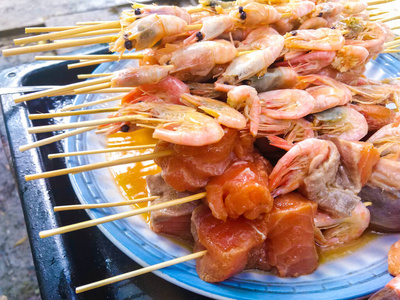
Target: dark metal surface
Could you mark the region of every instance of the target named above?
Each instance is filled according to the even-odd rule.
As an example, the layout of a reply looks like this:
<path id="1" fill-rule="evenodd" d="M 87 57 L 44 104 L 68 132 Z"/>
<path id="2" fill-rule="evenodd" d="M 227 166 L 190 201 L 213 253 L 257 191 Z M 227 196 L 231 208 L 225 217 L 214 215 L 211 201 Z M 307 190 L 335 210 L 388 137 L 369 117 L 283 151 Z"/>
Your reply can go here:
<path id="1" fill-rule="evenodd" d="M 3 122 L 0 122 L 2 139 L 17 185 L 25 218 L 34 261 L 42 298 L 47 299 L 196 299 L 208 299 L 178 287 L 150 273 L 91 291 L 77 295 L 75 291 L 75 287 L 137 269 L 141 267 L 129 258 L 109 241 L 97 227 L 42 239 L 38 236 L 40 231 L 88 220 L 88 215 L 83 211 L 53 213 L 54 205 L 80 204 L 67 176 L 25 182 L 24 175 L 66 167 L 62 159 L 49 160 L 46 155 L 63 151 L 63 143 L 59 142 L 22 152 L 17 149 L 21 146 L 52 135 L 53 133 L 30 135 L 25 130 L 33 124 L 27 118 L 28 113 L 51 112 L 73 101 L 73 96 L 60 96 L 33 100 L 25 103 L 15 104 L 13 99 L 17 94 L 0 96 Z M 67 70 L 66 63 L 40 62 L 9 69 L 0 73 L 0 87 L 11 87 L 31 85 L 62 85 L 75 82 L 77 74 L 90 73 L 94 68 Z M 54 119 L 34 121 L 34 125 L 54 124 Z M 104 48 L 92 49 L 92 53 L 104 53 Z"/>

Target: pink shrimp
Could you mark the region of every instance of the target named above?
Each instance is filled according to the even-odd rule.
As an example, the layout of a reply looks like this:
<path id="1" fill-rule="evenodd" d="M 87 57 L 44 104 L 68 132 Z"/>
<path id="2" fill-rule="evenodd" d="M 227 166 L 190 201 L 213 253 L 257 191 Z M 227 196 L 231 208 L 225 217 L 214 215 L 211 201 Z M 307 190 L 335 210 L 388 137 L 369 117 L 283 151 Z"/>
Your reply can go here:
<path id="1" fill-rule="evenodd" d="M 307 75 L 299 78 L 299 84 L 295 87 L 303 89 L 311 84 L 316 85 L 305 90 L 312 95 L 316 101 L 316 104 L 312 112 L 313 113 L 320 112 L 333 107 L 340 105 L 344 105 L 352 100 L 352 96 L 350 90 L 343 84 L 329 77 L 320 75 Z"/>
<path id="2" fill-rule="evenodd" d="M 352 86 L 347 86 L 351 91 L 353 95 L 353 101 L 364 104 L 387 104 L 394 103 L 398 109 L 400 106 L 400 98 L 399 100 L 400 92 L 400 84 L 366 84 L 368 85 Z"/>
<path id="3" fill-rule="evenodd" d="M 201 109 L 206 113 L 216 118 L 216 119 L 220 124 L 230 128 L 241 129 L 245 128 L 246 124 L 246 120 L 242 114 L 227 104 L 218 100 L 213 99 L 204 97 L 196 96 L 188 94 L 181 94 L 181 100 L 185 105 Z"/>
<path id="4" fill-rule="evenodd" d="M 143 66 L 132 68 L 127 69 L 115 72 L 114 76 L 111 81 L 111 87 L 132 87 L 139 86 L 145 84 L 153 84 L 157 83 L 168 76 L 169 72 L 173 69 L 173 66 L 164 66 L 153 65 L 149 66 Z"/>
<path id="5" fill-rule="evenodd" d="M 323 18 L 319 17 L 314 17 L 304 21 L 299 27 L 298 29 L 300 30 L 311 29 L 316 29 L 326 27 L 328 22 Z"/>
<path id="6" fill-rule="evenodd" d="M 305 176 L 311 173 L 319 167 L 324 162 L 328 159 L 332 151 L 337 150 L 335 146 L 332 142 L 324 140 L 312 139 L 307 139 L 296 144 L 278 161 L 270 175 L 269 180 L 269 189 L 274 197 L 291 192 L 299 188 Z"/>
<path id="7" fill-rule="evenodd" d="M 315 103 L 315 99 L 308 93 L 306 91 L 293 89 L 285 89 L 281 90 L 277 90 L 265 92 L 258 95 L 261 101 L 261 113 L 273 118 L 280 119 L 299 119 L 309 114 L 314 109 Z"/>
<path id="8" fill-rule="evenodd" d="M 325 67 L 330 65 L 333 62 L 337 52 L 331 51 L 312 51 L 306 54 L 302 54 L 294 58 L 275 64 L 277 66 L 290 66 L 294 68 L 296 72 L 297 72 L 301 75 L 313 74 L 317 72 Z"/>
<path id="9" fill-rule="evenodd" d="M 201 146 L 216 143 L 224 136 L 224 131 L 217 121 L 217 120 L 204 114 L 197 112 L 195 108 L 179 105 L 162 103 L 146 102 L 124 105 L 120 110 L 119 115 L 134 115 L 131 121 L 137 125 L 145 124 L 146 125 L 154 126 L 154 130 L 153 137 L 161 140 L 180 145 L 197 146 Z"/>
<path id="10" fill-rule="evenodd" d="M 310 29 L 306 30 L 296 30 L 288 33 L 284 36 L 285 40 L 285 47 L 289 49 L 319 50 L 324 51 L 336 51 L 343 47 L 345 43 L 345 40 L 340 30 L 336 30 L 328 28 L 321 28 L 313 30 Z"/>
<path id="11" fill-rule="evenodd" d="M 358 141 L 368 134 L 368 124 L 365 118 L 362 114 L 355 110 L 349 107 L 345 106 L 338 106 L 313 115 L 313 128 L 319 135 L 324 136 L 336 136 L 343 140 L 352 141 Z"/>
<path id="12" fill-rule="evenodd" d="M 318 17 L 325 18 L 332 17 L 338 15 L 344 10 L 344 6 L 342 3 L 338 2 L 324 2 L 326 3 L 321 3 L 316 5 L 315 10 L 312 12 L 311 17 Z"/>
<path id="13" fill-rule="evenodd" d="M 345 72 L 353 68 L 365 63 L 369 55 L 369 53 L 367 49 L 361 46 L 348 45 L 343 47 L 337 52 L 332 64 L 333 67 L 341 72 Z"/>
<path id="14" fill-rule="evenodd" d="M 315 9 L 315 5 L 313 2 L 309 1 L 302 1 L 298 2 L 291 2 L 278 5 L 275 6 L 275 7 L 279 13 L 284 14 L 291 15 L 287 18 L 292 21 L 300 18 L 307 15 Z"/>
<path id="15" fill-rule="evenodd" d="M 382 157 L 392 156 L 397 158 L 400 151 L 400 128 L 399 124 L 400 116 L 397 112 L 394 122 L 383 127 L 373 134 L 367 141 L 373 144 L 377 148 L 380 153 Z"/>
<path id="16" fill-rule="evenodd" d="M 360 0 L 342 0 L 344 7 L 343 13 L 346 14 L 352 15 L 361 13 L 365 11 L 368 5 L 367 2 Z"/>
<path id="17" fill-rule="evenodd" d="M 170 62 L 174 67 L 173 73 L 188 73 L 197 76 L 205 76 L 218 64 L 224 64 L 232 61 L 236 57 L 237 49 L 230 43 L 224 40 L 216 40 L 212 41 L 206 41 L 189 45 L 181 48 L 173 52 Z"/>
<path id="18" fill-rule="evenodd" d="M 229 12 L 229 16 L 239 25 L 245 26 L 247 27 L 265 25 L 271 24 L 277 21 L 281 18 L 281 14 L 272 6 L 263 4 L 256 2 L 251 2 L 241 6 L 233 9 Z"/>
<path id="19" fill-rule="evenodd" d="M 234 84 L 249 78 L 257 74 L 263 74 L 272 63 L 276 60 L 283 48 L 283 38 L 274 29 L 267 27 L 261 27 L 252 31 L 243 42 L 239 45 L 238 49 L 241 51 L 250 50 L 255 50 L 235 58 L 230 64 L 226 70 L 222 75 L 220 79 L 222 81 L 230 84 Z"/>
<path id="20" fill-rule="evenodd" d="M 250 121 L 250 133 L 254 136 L 256 136 L 258 131 L 258 126 L 261 107 L 260 106 L 260 101 L 256 90 L 249 86 L 237 86 L 230 90 L 227 95 L 228 99 L 227 98 L 227 103 L 231 106 L 238 110 L 244 109 L 244 114 Z"/>
<path id="21" fill-rule="evenodd" d="M 311 123 L 303 119 L 275 119 L 267 116 L 261 113 L 260 117 L 258 137 L 269 137 L 279 135 L 283 135 L 285 140 L 286 140 L 285 145 L 294 143 L 292 142 L 297 142 L 302 141 L 306 139 L 315 137 L 314 131 L 312 129 Z M 276 142 L 278 140 L 275 138 L 272 139 Z"/>
<path id="22" fill-rule="evenodd" d="M 135 21 L 124 29 L 119 35 L 118 39 L 115 42 L 110 48 L 110 51 L 123 53 L 126 49 L 130 50 L 134 49 L 139 50 L 152 47 L 164 37 L 166 36 L 175 35 L 184 32 L 187 22 L 176 16 L 152 14 Z"/>
<path id="23" fill-rule="evenodd" d="M 225 15 L 212 16 L 214 17 L 205 18 L 201 20 L 202 28 L 198 31 L 194 32 L 191 36 L 184 41 L 184 44 L 187 45 L 191 44 L 197 41 L 206 40 L 212 40 L 219 36 L 226 31 L 233 29 L 235 24 L 230 16 Z"/>
<path id="24" fill-rule="evenodd" d="M 136 88 L 125 96 L 122 100 L 122 104 L 127 103 L 135 103 L 141 101 L 153 101 L 158 98 L 162 99 L 166 103 L 179 104 L 183 104 L 180 100 L 181 95 L 185 93 L 189 93 L 189 87 L 184 83 L 178 79 L 172 76 L 168 76 L 157 83 L 149 84 L 143 84 Z M 148 96 L 154 96 L 152 97 L 146 97 Z"/>
<path id="25" fill-rule="evenodd" d="M 162 15 L 170 15 L 178 17 L 182 19 L 189 24 L 191 23 L 191 17 L 189 13 L 183 8 L 176 6 L 167 6 L 149 5 L 145 5 L 134 3 L 132 6 L 133 10 L 127 11 L 123 11 L 121 14 L 121 21 L 122 25 L 127 26 L 137 19 L 153 14 Z"/>
<path id="26" fill-rule="evenodd" d="M 332 217 L 325 213 L 319 212 L 314 219 L 316 227 L 323 230 L 324 241 L 323 242 L 323 246 L 336 246 L 342 244 L 347 243 L 356 239 L 361 236 L 363 232 L 367 229 L 370 221 L 370 213 L 369 211 L 362 202 L 359 202 L 352 212 L 351 216 L 342 218 L 336 218 Z"/>

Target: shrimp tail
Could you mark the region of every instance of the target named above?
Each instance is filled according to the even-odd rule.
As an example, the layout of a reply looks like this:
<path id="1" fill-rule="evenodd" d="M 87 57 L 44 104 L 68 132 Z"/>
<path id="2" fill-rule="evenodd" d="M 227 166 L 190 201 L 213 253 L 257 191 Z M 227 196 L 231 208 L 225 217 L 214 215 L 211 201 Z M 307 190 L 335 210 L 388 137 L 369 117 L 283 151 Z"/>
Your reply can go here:
<path id="1" fill-rule="evenodd" d="M 294 144 L 280 137 L 273 135 L 267 136 L 268 139 L 270 144 L 271 145 L 285 150 L 288 151 L 294 146 Z"/>

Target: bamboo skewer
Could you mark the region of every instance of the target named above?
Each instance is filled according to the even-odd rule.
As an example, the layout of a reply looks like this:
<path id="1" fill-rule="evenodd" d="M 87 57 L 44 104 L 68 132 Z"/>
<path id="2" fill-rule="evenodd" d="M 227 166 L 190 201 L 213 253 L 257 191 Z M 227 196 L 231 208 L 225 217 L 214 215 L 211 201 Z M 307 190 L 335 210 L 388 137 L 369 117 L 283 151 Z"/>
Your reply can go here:
<path id="1" fill-rule="evenodd" d="M 381 52 L 382 53 L 399 53 L 400 51 L 400 49 L 387 49 Z"/>
<path id="2" fill-rule="evenodd" d="M 108 29 L 119 28 L 121 27 L 120 21 L 113 21 L 111 22 L 105 23 L 87 26 L 80 26 L 80 27 L 62 31 L 45 34 L 17 39 L 14 40 L 15 45 L 27 44 L 30 43 L 49 40 L 55 40 L 61 37 L 69 36 L 73 36 L 77 34 L 104 29 Z"/>
<path id="3" fill-rule="evenodd" d="M 93 65 L 97 65 L 103 63 L 112 62 L 116 60 L 105 59 L 101 59 L 99 60 L 93 60 L 78 62 L 80 63 L 68 64 L 67 67 L 68 69 L 72 69 L 89 66 Z"/>
<path id="4" fill-rule="evenodd" d="M 81 127 L 96 126 L 114 123 L 125 122 L 132 122 L 136 121 L 142 117 L 137 116 L 129 115 L 125 116 L 110 118 L 95 120 L 76 122 L 65 124 L 46 125 L 28 128 L 28 133 L 32 134 L 35 133 L 40 133 L 56 131 L 67 129 L 79 128 Z"/>
<path id="5" fill-rule="evenodd" d="M 35 60 L 42 60 L 46 61 L 53 60 L 92 60 L 105 59 L 110 60 L 131 59 L 138 59 L 143 58 L 143 54 L 141 53 L 132 53 L 134 54 L 115 55 L 111 54 L 95 55 L 83 55 L 57 56 L 35 56 Z"/>
<path id="6" fill-rule="evenodd" d="M 127 201 L 113 202 L 107 203 L 89 204 L 71 205 L 59 206 L 55 206 L 54 208 L 54 212 L 63 211 L 75 210 L 90 209 L 102 208 L 115 207 L 122 206 L 131 205 L 148 201 L 151 201 L 159 198 L 159 196 L 151 196 L 149 197 L 148 197 L 137 199 Z"/>
<path id="7" fill-rule="evenodd" d="M 177 264 L 190 260 L 196 259 L 203 256 L 207 253 L 207 250 L 197 252 L 178 258 L 151 266 L 123 274 L 99 281 L 81 286 L 76 288 L 76 292 L 77 294 L 110 284 L 117 282 L 137 276 Z"/>
<path id="8" fill-rule="evenodd" d="M 98 84 L 86 87 L 76 89 L 75 91 L 74 89 L 74 93 L 79 94 L 85 94 L 85 93 L 97 90 L 110 88 L 112 87 L 112 83 L 111 82 L 107 82 L 107 83 Z"/>
<path id="9" fill-rule="evenodd" d="M 31 120 L 46 119 L 51 118 L 62 117 L 80 115 L 85 115 L 90 114 L 101 113 L 114 112 L 119 110 L 121 108 L 117 107 L 112 107 L 110 108 L 104 108 L 88 110 L 75 111 L 65 112 L 50 113 L 36 114 L 31 114 L 27 117 Z"/>
<path id="10" fill-rule="evenodd" d="M 112 34 L 114 35 L 120 32 L 121 30 L 121 28 L 115 28 L 113 29 L 105 29 L 90 31 L 78 34 L 65 36 L 60 37 L 59 36 L 57 40 L 59 40 L 73 38 L 87 37 L 88 36 Z"/>
<path id="11" fill-rule="evenodd" d="M 146 145 L 132 146 L 114 147 L 105 149 L 102 149 L 83 151 L 65 153 L 61 153 L 49 154 L 48 157 L 50 159 L 67 157 L 74 156 L 86 155 L 99 154 L 115 152 L 129 151 L 153 148 L 157 145 L 155 144 L 150 144 Z"/>
<path id="12" fill-rule="evenodd" d="M 58 43 L 54 43 L 39 45 L 28 46 L 3 50 L 2 52 L 4 57 L 29 53 L 40 52 L 54 50 L 62 48 L 66 48 L 94 44 L 108 43 L 115 40 L 115 36 L 106 36 L 104 37 L 100 37 L 90 38 L 73 41 L 63 41 Z"/>
<path id="13" fill-rule="evenodd" d="M 373 0 L 368 2 L 367 1 L 368 6 L 376 5 L 392 2 L 396 0 Z"/>
<path id="14" fill-rule="evenodd" d="M 83 79 L 96 78 L 98 77 L 111 76 L 115 74 L 111 73 L 101 73 L 99 74 L 81 74 L 77 75 L 77 78 L 79 79 Z"/>
<path id="15" fill-rule="evenodd" d="M 26 175 L 25 178 L 26 181 L 53 177 L 70 174 L 75 174 L 99 169 L 113 166 L 126 164 L 144 161 L 148 160 L 152 160 L 155 158 L 171 155 L 173 151 L 169 150 L 157 152 L 156 153 L 146 154 L 136 156 L 101 162 L 86 165 L 67 168 L 51 171 L 30 175 Z"/>
<path id="16" fill-rule="evenodd" d="M 67 92 L 72 92 L 74 89 L 84 87 L 95 84 L 99 83 L 103 83 L 109 81 L 114 76 L 107 76 L 98 79 L 94 79 L 67 85 L 65 86 L 48 90 L 32 93 L 18 97 L 14 99 L 15 103 L 19 103 L 25 101 L 27 101 L 43 97 L 52 96 L 60 94 L 63 94 Z"/>
<path id="17" fill-rule="evenodd" d="M 391 16 L 393 17 L 383 18 L 385 19 L 377 18 L 372 18 L 369 20 L 374 21 L 379 21 L 383 23 L 384 23 L 395 20 L 400 19 L 400 16 Z"/>
<path id="18" fill-rule="evenodd" d="M 206 192 L 195 194 L 190 196 L 168 201 L 162 203 L 147 207 L 133 210 L 125 212 L 119 213 L 104 217 L 90 220 L 49 230 L 39 232 L 39 237 L 44 238 L 56 235 L 95 226 L 109 222 L 118 220 L 138 215 L 152 211 L 157 210 L 163 209 L 169 207 L 185 203 L 204 198 L 206 195 Z"/>
<path id="19" fill-rule="evenodd" d="M 65 138 L 79 134 L 96 129 L 97 127 L 98 126 L 93 126 L 91 127 L 86 127 L 71 131 L 61 134 L 57 135 L 44 139 L 19 147 L 19 152 L 23 152 L 27 150 L 45 145 L 58 141 Z"/>
<path id="20" fill-rule="evenodd" d="M 122 87 L 118 88 L 113 88 L 101 89 L 88 92 L 85 94 L 93 94 L 110 93 L 127 93 L 131 92 L 134 87 Z"/>
<path id="21" fill-rule="evenodd" d="M 58 27 L 29 27 L 25 28 L 25 33 L 39 33 L 52 32 L 56 32 L 73 29 L 81 27 L 82 26 L 62 26 Z"/>
<path id="22" fill-rule="evenodd" d="M 76 22 L 76 25 L 81 26 L 96 25 L 100 24 L 114 22 L 112 21 L 87 21 L 83 22 Z"/>
<path id="23" fill-rule="evenodd" d="M 74 110 L 87 107 L 105 103 L 122 99 L 124 97 L 119 95 L 119 96 L 112 97 L 98 100 L 77 105 L 65 107 L 60 110 L 60 112 L 62 112 Z"/>

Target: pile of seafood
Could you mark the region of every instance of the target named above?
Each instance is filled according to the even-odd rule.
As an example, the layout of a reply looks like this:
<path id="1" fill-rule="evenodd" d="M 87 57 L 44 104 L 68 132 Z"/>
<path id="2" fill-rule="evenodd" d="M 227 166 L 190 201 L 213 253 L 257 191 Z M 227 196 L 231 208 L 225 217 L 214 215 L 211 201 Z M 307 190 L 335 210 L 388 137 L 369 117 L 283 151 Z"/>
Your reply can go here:
<path id="1" fill-rule="evenodd" d="M 295 277 L 311 273 L 318 267 L 319 249 L 340 247 L 360 237 L 367 228 L 382 232 L 400 232 L 400 114 L 396 114 L 399 108 L 400 83 L 396 79 L 372 80 L 363 75 L 369 61 L 381 53 L 396 36 L 385 23 L 371 21 L 367 3 L 363 1 L 275 1 L 241 0 L 226 2 L 203 0 L 197 8 L 133 4 L 133 9 L 120 15 L 122 30 L 110 45 L 110 51 L 120 53 L 121 58 L 125 51 L 142 51 L 139 66 L 115 72 L 110 77 L 110 87 L 132 87 L 131 91 L 123 97 L 118 111 L 109 119 L 131 116 L 136 118 L 101 126 L 109 134 L 134 131 L 142 127 L 154 128 L 153 137 L 159 140 L 154 153 L 170 150 L 172 154 L 154 159 L 162 170 L 161 174 L 147 177 L 147 184 L 151 194 L 161 196 L 150 205 L 205 191 L 206 198 L 168 208 L 151 213 L 151 228 L 156 232 L 174 236 L 193 246 L 194 251 L 207 250 L 205 255 L 197 259 L 197 271 L 200 278 L 208 282 L 220 282 L 246 269 L 267 270 L 283 277 Z M 395 276 L 400 274 L 399 245 L 389 252 L 389 272 Z M 385 289 L 399 293 L 399 286 L 393 283 Z M 197 25 L 194 30 L 185 30 L 191 25 Z"/>

